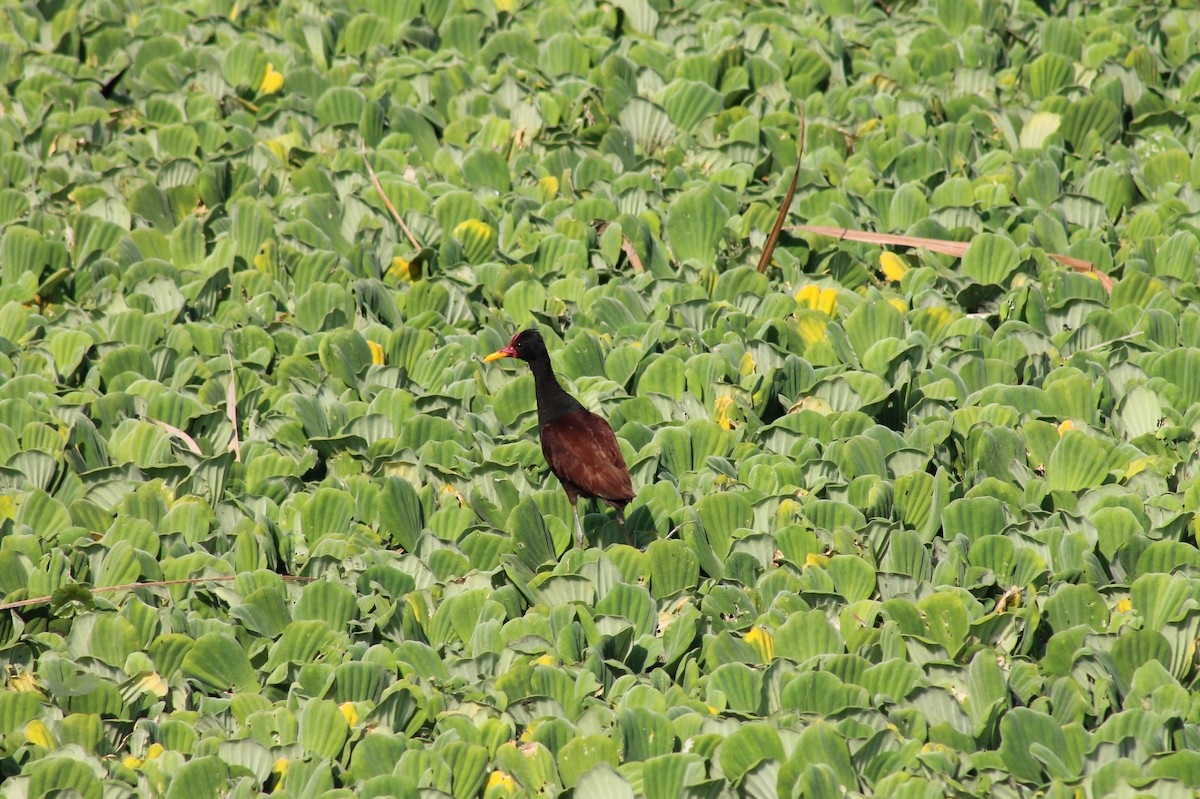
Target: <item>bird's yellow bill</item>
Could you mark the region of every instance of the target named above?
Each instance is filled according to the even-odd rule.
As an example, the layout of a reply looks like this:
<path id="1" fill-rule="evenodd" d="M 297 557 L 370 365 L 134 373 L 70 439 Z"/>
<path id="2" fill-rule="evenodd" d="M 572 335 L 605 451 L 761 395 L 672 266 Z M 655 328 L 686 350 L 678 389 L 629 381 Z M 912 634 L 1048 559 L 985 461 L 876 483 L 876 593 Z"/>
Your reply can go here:
<path id="1" fill-rule="evenodd" d="M 510 353 L 504 350 L 499 350 L 483 358 L 483 362 L 486 363 L 508 357 L 513 357 Z"/>

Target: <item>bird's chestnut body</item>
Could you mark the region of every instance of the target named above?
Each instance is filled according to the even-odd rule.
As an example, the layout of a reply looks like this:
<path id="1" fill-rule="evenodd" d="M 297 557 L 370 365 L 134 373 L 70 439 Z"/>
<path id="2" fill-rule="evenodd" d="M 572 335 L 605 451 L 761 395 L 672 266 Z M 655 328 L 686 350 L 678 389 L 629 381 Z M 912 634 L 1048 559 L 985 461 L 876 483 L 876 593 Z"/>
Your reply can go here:
<path id="1" fill-rule="evenodd" d="M 537 405 L 539 437 L 543 453 L 551 470 L 560 481 L 573 508 L 576 526 L 577 545 L 584 546 L 583 531 L 576 504 L 579 497 L 600 499 L 616 509 L 618 518 L 624 528 L 623 509 L 634 497 L 631 477 L 611 427 L 604 419 L 588 410 L 560 386 L 554 374 L 543 339 L 534 329 L 515 334 L 508 346 L 484 358 L 485 363 L 509 356 L 526 361 L 534 374 Z"/>

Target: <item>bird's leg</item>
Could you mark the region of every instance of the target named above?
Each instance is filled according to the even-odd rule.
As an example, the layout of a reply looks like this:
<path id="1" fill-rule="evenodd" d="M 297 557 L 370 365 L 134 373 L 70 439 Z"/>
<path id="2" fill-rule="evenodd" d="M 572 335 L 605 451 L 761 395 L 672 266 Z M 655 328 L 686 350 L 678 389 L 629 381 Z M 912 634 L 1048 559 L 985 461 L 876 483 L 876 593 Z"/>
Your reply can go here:
<path id="1" fill-rule="evenodd" d="M 576 543 L 579 548 L 586 548 L 586 543 L 577 505 L 577 499 L 574 497 L 570 497 L 574 517 L 576 532 Z"/>
<path id="2" fill-rule="evenodd" d="M 631 537 L 625 523 L 623 508 L 619 507 L 615 507 L 617 519 L 621 527 L 622 532 L 628 545 L 635 548 L 635 543 Z"/>

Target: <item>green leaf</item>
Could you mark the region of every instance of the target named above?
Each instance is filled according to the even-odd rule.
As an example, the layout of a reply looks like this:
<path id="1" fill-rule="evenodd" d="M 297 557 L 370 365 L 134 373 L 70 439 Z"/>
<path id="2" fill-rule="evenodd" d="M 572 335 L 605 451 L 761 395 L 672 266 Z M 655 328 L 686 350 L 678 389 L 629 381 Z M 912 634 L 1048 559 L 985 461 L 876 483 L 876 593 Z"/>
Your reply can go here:
<path id="1" fill-rule="evenodd" d="M 926 597 L 917 603 L 917 608 L 925 615 L 928 638 L 943 645 L 951 657 L 955 657 L 966 643 L 971 619 L 961 597 L 957 593 L 939 592 Z"/>
<path id="2" fill-rule="evenodd" d="M 943 512 L 943 529 L 945 538 L 950 539 L 958 535 L 964 535 L 971 543 L 984 536 L 1001 533 L 1006 525 L 1006 516 L 1004 503 L 993 497 L 974 497 L 955 500 L 947 504 Z"/>
<path id="3" fill-rule="evenodd" d="M 299 714 L 299 742 L 303 750 L 328 760 L 335 759 L 341 754 L 349 733 L 347 722 L 337 704 L 330 700 L 310 699 L 301 710 Z"/>
<path id="4" fill-rule="evenodd" d="M 7 228 L 0 239 L 0 277 L 5 285 L 16 285 L 27 280 L 29 285 L 36 286 L 44 269 L 49 262 L 50 250 L 41 234 L 34 230 L 18 225 L 14 225 Z"/>
<path id="5" fill-rule="evenodd" d="M 699 565 L 695 555 L 684 542 L 675 540 L 658 540 L 651 543 L 647 549 L 650 565 L 650 592 L 655 598 L 660 599 L 674 595 L 683 590 L 696 587 L 699 579 Z"/>
<path id="6" fill-rule="evenodd" d="M 803 663 L 816 656 L 828 654 L 842 654 L 845 650 L 845 645 L 840 635 L 820 610 L 794 613 L 774 634 L 775 656 L 793 660 L 799 663 Z"/>
<path id="7" fill-rule="evenodd" d="M 407 480 L 399 477 L 388 477 L 385 482 L 379 508 L 381 532 L 385 532 L 403 549 L 411 552 L 416 548 L 418 536 L 423 528 L 423 509 L 417 492 Z"/>
<path id="8" fill-rule="evenodd" d="M 1043 767 L 1031 750 L 1036 745 L 1053 752 L 1066 750 L 1066 743 L 1059 722 L 1043 713 L 1028 708 L 1018 707 L 1003 715 L 1000 726 L 1001 742 L 999 749 L 1000 756 L 1008 770 L 1016 779 L 1029 784 L 1041 784 L 1043 780 Z"/>
<path id="9" fill-rule="evenodd" d="M 621 738 L 623 762 L 636 762 L 663 755 L 672 752 L 675 747 L 675 735 L 671 723 L 666 716 L 654 712 L 646 708 L 621 709 L 617 714 L 617 730 Z"/>
<path id="10" fill-rule="evenodd" d="M 227 787 L 229 779 L 228 765 L 216 756 L 194 758 L 183 764 L 174 772 L 165 796 L 169 799 L 199 799 L 203 797 L 215 795 Z"/>
<path id="11" fill-rule="evenodd" d="M 904 317 L 890 302 L 880 301 L 859 304 L 846 320 L 844 326 L 846 334 L 855 352 L 861 359 L 875 343 L 888 338 L 902 339 L 906 336 Z"/>
<path id="12" fill-rule="evenodd" d="M 326 622 L 332 629 L 347 629 L 351 622 L 357 618 L 359 614 L 356 596 L 350 588 L 342 584 L 325 580 L 319 580 L 305 586 L 295 607 L 294 616 L 296 620 L 318 620 Z"/>
<path id="13" fill-rule="evenodd" d="M 264 203 L 246 198 L 235 201 L 231 206 L 230 213 L 232 221 L 231 235 L 235 246 L 235 255 L 249 264 L 259 252 L 260 248 L 275 231 L 270 211 Z"/>
<path id="14" fill-rule="evenodd" d="M 1094 135 L 1100 144 L 1105 144 L 1115 141 L 1121 131 L 1121 117 L 1119 109 L 1106 98 L 1098 96 L 1090 96 L 1074 102 L 1069 105 L 1063 115 L 1062 130 L 1067 142 L 1078 152 L 1088 138 Z"/>
<path id="15" fill-rule="evenodd" d="M 835 555 L 830 561 L 827 568 L 833 581 L 836 592 L 851 603 L 868 599 L 874 594 L 876 586 L 876 574 L 874 569 L 863 559 L 853 555 Z"/>
<path id="16" fill-rule="evenodd" d="M 570 739 L 558 754 L 558 770 L 564 786 L 568 788 L 578 785 L 580 778 L 600 765 L 616 766 L 620 762 L 618 746 L 610 737 L 597 735 L 583 735 Z"/>
<path id="17" fill-rule="evenodd" d="M 224 55 L 223 74 L 227 82 L 234 87 L 242 89 L 259 88 L 267 70 L 267 59 L 260 46 L 255 41 L 248 39 L 238 40 Z"/>
<path id="18" fill-rule="evenodd" d="M 1053 629 L 1060 632 L 1082 625 L 1097 631 L 1103 630 L 1108 618 L 1108 608 L 1103 598 L 1095 588 L 1089 585 L 1063 585 L 1052 594 L 1045 604 L 1046 615 Z"/>
<path id="19" fill-rule="evenodd" d="M 646 799 L 676 799 L 684 794 L 685 786 L 692 785 L 702 780 L 705 775 L 704 759 L 697 755 L 685 753 L 672 753 L 644 760 L 642 771 L 644 792 Z"/>
<path id="20" fill-rule="evenodd" d="M 1044 53 L 1029 64 L 1027 70 L 1027 86 L 1031 99 L 1039 100 L 1057 93 L 1071 84 L 1074 74 L 1071 62 L 1068 58 L 1056 53 Z"/>
<path id="21" fill-rule="evenodd" d="M 183 658 L 182 667 L 184 676 L 198 681 L 207 687 L 220 691 L 238 690 L 243 691 L 256 691 L 259 687 L 255 672 L 245 651 L 230 634 L 222 632 L 210 632 L 199 637 Z"/>
<path id="22" fill-rule="evenodd" d="M 386 42 L 391 38 L 391 28 L 383 18 L 370 13 L 359 13 L 354 16 L 341 32 L 340 41 L 341 48 L 349 55 L 360 56 Z"/>
<path id="23" fill-rule="evenodd" d="M 317 119 L 324 126 L 352 125 L 357 126 L 361 118 L 366 101 L 361 92 L 354 88 L 334 86 L 328 89 L 317 99 L 315 107 Z"/>
<path id="24" fill-rule="evenodd" d="M 1145 630 L 1160 630 L 1169 622 L 1175 621 L 1182 617 L 1184 611 L 1196 602 L 1192 594 L 1190 583 L 1187 579 L 1175 574 L 1150 573 L 1139 576 L 1130 587 L 1130 600 L 1134 608 L 1142 617 Z"/>
<path id="25" fill-rule="evenodd" d="M 1112 659 L 1122 680 L 1126 683 L 1132 680 L 1135 670 L 1154 659 L 1167 668 L 1171 666 L 1171 649 L 1167 640 L 1160 632 L 1149 629 L 1140 630 L 1123 630 L 1112 647 Z"/>
<path id="26" fill-rule="evenodd" d="M 729 212 L 716 198 L 710 188 L 693 189 L 680 195 L 670 205 L 666 227 L 667 237 L 677 259 L 684 261 L 694 259 L 704 265 L 714 266 L 718 253 L 717 248 L 723 236 L 725 225 L 729 218 Z"/>
<path id="27" fill-rule="evenodd" d="M 573 795 L 581 799 L 632 799 L 635 795 L 633 790 L 629 783 L 614 770 L 611 764 L 605 763 L 594 768 L 581 777 Z"/>
<path id="28" fill-rule="evenodd" d="M 717 559 L 724 560 L 729 554 L 732 546 L 734 530 L 750 527 L 752 522 L 752 509 L 749 502 L 739 494 L 730 492 L 717 494 L 710 494 L 700 498 L 695 507 L 705 534 Z"/>
<path id="29" fill-rule="evenodd" d="M 1188 231 L 1178 231 L 1162 243 L 1154 255 L 1155 274 L 1184 281 L 1194 279 L 1195 266 L 1200 255 L 1200 244 L 1194 234 Z"/>
<path id="30" fill-rule="evenodd" d="M 719 761 L 726 778 L 735 783 L 754 767 L 766 760 L 781 762 L 785 759 L 784 749 L 778 733 L 771 725 L 761 722 L 752 722 L 743 725 L 726 737 L 719 750 Z"/>
<path id="31" fill-rule="evenodd" d="M 984 285 L 1004 285 L 1019 264 L 1019 255 L 1016 247 L 1010 239 L 997 235 L 984 233 L 974 237 L 963 256 L 962 261 L 963 274 Z"/>
<path id="32" fill-rule="evenodd" d="M 634 96 L 620 112 L 619 119 L 621 126 L 627 130 L 643 153 L 654 154 L 675 137 L 676 130 L 665 110 L 656 104 Z M 647 0 L 631 0 L 631 2 L 643 3 Z"/>
<path id="33" fill-rule="evenodd" d="M 543 69 L 552 76 L 573 75 L 583 76 L 587 74 L 591 61 L 589 52 L 576 36 L 568 33 L 559 33 L 549 38 L 542 47 L 539 62 Z"/>
<path id="34" fill-rule="evenodd" d="M 321 488 L 307 497 L 300 511 L 300 528 L 306 540 L 314 545 L 329 536 L 344 534 L 348 528 L 354 512 L 354 498 L 347 492 L 331 488 Z"/>
<path id="35" fill-rule="evenodd" d="M 511 178 L 508 165 L 502 156 L 494 150 L 488 149 L 473 149 L 464 160 L 462 168 L 464 177 L 470 185 L 476 188 L 486 187 L 502 193 L 510 191 L 511 185 Z"/>
<path id="36" fill-rule="evenodd" d="M 721 110 L 723 104 L 722 95 L 705 83 L 687 80 L 676 80 L 666 88 L 663 99 L 665 109 L 671 121 L 680 129 L 686 131 L 693 130 L 699 122 Z"/>
<path id="37" fill-rule="evenodd" d="M 761 715 L 764 710 L 763 679 L 761 673 L 742 663 L 727 663 L 715 668 L 708 678 L 709 704 L 714 702 L 714 691 L 724 698 L 724 704 L 727 709 L 740 713 L 755 715 Z"/>
<path id="38" fill-rule="evenodd" d="M 827 767 L 842 791 L 855 790 L 858 786 L 858 779 L 846 740 L 831 723 L 818 721 L 803 731 L 788 763 L 788 768 L 793 771 L 805 769 L 814 765 Z"/>
<path id="39" fill-rule="evenodd" d="M 1112 454 L 1112 446 L 1079 430 L 1067 430 L 1061 436 L 1051 455 L 1049 462 L 1046 466 L 1046 476 L 1051 490 L 1075 491 L 1100 485 L 1106 479 L 1109 469 L 1109 459 Z"/>
<path id="40" fill-rule="evenodd" d="M 28 770 L 27 790 L 31 796 L 48 796 L 60 793 L 73 793 L 86 799 L 101 799 L 103 792 L 102 784 L 90 765 L 84 760 L 66 756 L 61 757 L 49 757 L 36 761 Z"/>

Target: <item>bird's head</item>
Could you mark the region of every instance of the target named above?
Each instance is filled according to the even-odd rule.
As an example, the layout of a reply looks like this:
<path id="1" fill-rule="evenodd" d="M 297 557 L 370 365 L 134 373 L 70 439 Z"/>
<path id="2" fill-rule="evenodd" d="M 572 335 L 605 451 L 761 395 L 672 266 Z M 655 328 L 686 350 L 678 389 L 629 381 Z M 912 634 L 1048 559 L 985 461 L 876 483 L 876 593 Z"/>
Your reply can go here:
<path id="1" fill-rule="evenodd" d="M 527 329 L 519 332 L 512 338 L 507 346 L 487 356 L 483 359 L 485 363 L 507 357 L 517 358 L 529 362 L 541 357 L 547 357 L 547 352 L 543 339 L 535 329 Z"/>

